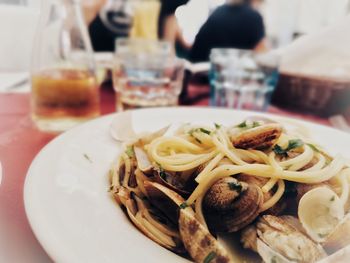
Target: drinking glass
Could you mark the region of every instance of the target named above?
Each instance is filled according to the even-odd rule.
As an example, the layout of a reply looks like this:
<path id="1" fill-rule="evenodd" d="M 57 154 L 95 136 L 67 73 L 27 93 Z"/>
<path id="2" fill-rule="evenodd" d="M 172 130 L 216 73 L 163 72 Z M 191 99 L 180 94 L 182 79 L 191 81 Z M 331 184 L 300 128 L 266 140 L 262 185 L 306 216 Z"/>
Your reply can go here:
<path id="1" fill-rule="evenodd" d="M 91 44 L 80 7 L 79 0 L 47 0 L 43 2 L 42 12 L 34 46 L 31 74 L 32 94 L 31 93 L 32 118 L 39 129 L 46 131 L 51 131 L 56 132 L 63 131 L 81 122 L 99 115 L 99 93 L 95 70 L 95 66 Z"/>
<path id="2" fill-rule="evenodd" d="M 238 109 L 261 111 L 265 111 L 269 105 L 271 97 L 276 85 L 278 77 L 277 68 L 275 65 L 273 67 L 263 66 L 259 63 L 260 59 L 253 51 L 245 50 L 220 48 L 216 48 L 211 51 L 210 60 L 211 60 L 210 81 L 211 95 L 210 102 L 211 106 L 226 107 Z"/>
<path id="3" fill-rule="evenodd" d="M 172 106 L 178 105 L 178 98 L 182 88 L 182 83 L 184 71 L 184 64 L 182 60 L 176 58 L 172 53 L 171 46 L 169 42 L 151 40 L 137 39 L 118 39 L 116 42 L 116 53 L 113 74 L 113 80 L 114 86 L 117 96 L 117 110 L 120 111 L 130 109 L 145 107 Z"/>

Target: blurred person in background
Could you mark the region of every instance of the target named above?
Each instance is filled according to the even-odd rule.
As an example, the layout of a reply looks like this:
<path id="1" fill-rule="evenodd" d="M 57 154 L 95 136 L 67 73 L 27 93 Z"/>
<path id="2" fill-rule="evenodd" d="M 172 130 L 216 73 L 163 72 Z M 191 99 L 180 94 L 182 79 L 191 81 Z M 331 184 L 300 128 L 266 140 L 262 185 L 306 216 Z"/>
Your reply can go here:
<path id="1" fill-rule="evenodd" d="M 172 43 L 177 54 L 181 57 L 186 57 L 190 49 L 190 45 L 183 38 L 182 33 L 175 16 L 175 12 L 178 7 L 185 4 L 190 0 L 149 0 L 145 1 L 121 0 L 83 0 L 82 5 L 86 21 L 89 26 L 89 31 L 93 47 L 95 51 L 114 51 L 115 45 L 115 39 L 121 37 L 125 37 L 149 39 L 160 39 L 168 41 Z"/>
<path id="2" fill-rule="evenodd" d="M 159 39 L 169 41 L 172 45 L 177 56 L 183 58 L 188 58 L 189 53 L 191 46 L 184 38 L 176 17 L 175 14 L 176 9 L 181 6 L 187 4 L 188 0 L 161 0 L 161 7 L 158 22 L 158 33 Z"/>
<path id="3" fill-rule="evenodd" d="M 86 22 L 87 22 L 90 36 L 93 47 L 95 51 L 114 51 L 115 45 L 115 39 L 119 37 L 128 37 L 130 33 L 133 22 L 131 11 L 127 0 L 82 0 L 82 6 Z"/>
<path id="4" fill-rule="evenodd" d="M 265 30 L 262 16 L 258 13 L 257 9 L 261 1 L 257 0 L 228 0 L 227 3 L 217 8 L 210 16 L 201 28 L 196 37 L 190 53 L 190 61 L 195 62 L 208 61 L 211 49 L 214 48 L 225 48 L 252 49 L 261 50 L 265 49 L 264 39 L 265 35 Z"/>

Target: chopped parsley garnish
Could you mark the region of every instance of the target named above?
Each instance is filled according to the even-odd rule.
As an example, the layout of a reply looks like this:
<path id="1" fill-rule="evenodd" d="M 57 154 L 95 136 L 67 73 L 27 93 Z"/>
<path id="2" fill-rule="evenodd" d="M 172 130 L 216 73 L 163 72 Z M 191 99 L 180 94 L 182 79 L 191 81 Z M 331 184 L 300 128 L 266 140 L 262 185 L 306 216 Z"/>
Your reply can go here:
<path id="1" fill-rule="evenodd" d="M 208 263 L 210 262 L 217 256 L 215 252 L 213 251 L 211 252 L 207 255 L 203 261 L 203 263 Z"/>
<path id="2" fill-rule="evenodd" d="M 283 149 L 281 146 L 277 145 L 274 146 L 273 151 L 278 155 L 282 155 L 286 157 L 288 152 L 289 151 L 293 149 L 298 148 L 304 145 L 304 142 L 302 140 L 298 139 L 292 139 L 294 140 L 289 140 L 287 148 Z"/>
<path id="3" fill-rule="evenodd" d="M 196 138 L 193 133 L 197 132 L 201 132 L 206 134 L 208 135 L 212 134 L 210 133 L 212 132 L 204 128 L 198 128 L 196 129 L 191 129 L 188 133 L 190 136 L 195 137 L 195 138 L 197 142 L 202 143 L 199 139 Z"/>
<path id="4" fill-rule="evenodd" d="M 220 129 L 221 127 L 221 125 L 216 123 L 214 123 L 216 129 Z"/>
<path id="5" fill-rule="evenodd" d="M 328 234 L 320 233 L 318 233 L 318 235 L 320 238 L 324 238 L 324 237 L 328 236 Z"/>
<path id="6" fill-rule="evenodd" d="M 245 129 L 249 129 L 257 127 L 261 125 L 259 122 L 255 121 L 254 121 L 251 123 L 247 123 L 247 121 L 245 121 L 235 126 L 238 128 Z"/>
<path id="7" fill-rule="evenodd" d="M 200 131 L 206 134 L 210 135 L 211 132 L 208 130 L 203 128 L 199 128 Z"/>
<path id="8" fill-rule="evenodd" d="M 236 126 L 236 127 L 241 128 L 247 128 L 248 127 L 246 121 L 245 121 L 237 125 Z"/>
<path id="9" fill-rule="evenodd" d="M 128 157 L 132 158 L 130 157 L 134 157 L 134 151 L 132 146 L 128 146 L 125 151 L 125 152 L 128 156 Z"/>
<path id="10" fill-rule="evenodd" d="M 159 175 L 162 179 L 166 181 L 166 175 L 167 177 L 166 173 L 163 168 L 159 165 Z"/>
<path id="11" fill-rule="evenodd" d="M 229 189 L 233 191 L 238 191 L 236 192 L 241 193 L 242 191 L 242 185 L 239 183 L 232 182 L 228 182 Z"/>
<path id="12" fill-rule="evenodd" d="M 278 262 L 276 256 L 273 256 L 271 259 L 270 263 L 277 263 Z"/>
<path id="13" fill-rule="evenodd" d="M 179 208 L 180 206 L 180 209 L 184 209 L 188 207 L 188 205 L 185 201 L 184 203 L 180 204 Z"/>
<path id="14" fill-rule="evenodd" d="M 315 145 L 308 143 L 306 144 L 314 151 L 319 153 L 320 151 Z"/>
<path id="15" fill-rule="evenodd" d="M 274 152 L 279 155 L 286 155 L 287 151 L 288 150 L 285 150 L 280 146 L 276 144 L 273 149 Z"/>
<path id="16" fill-rule="evenodd" d="M 252 125 L 252 129 L 253 128 L 257 127 L 261 125 L 259 122 L 254 121 Z"/>
<path id="17" fill-rule="evenodd" d="M 92 162 L 92 161 L 90 157 L 85 153 L 83 155 L 85 159 L 89 161 L 91 164 Z"/>
<path id="18" fill-rule="evenodd" d="M 335 200 L 335 196 L 331 196 L 333 197 L 329 200 L 332 202 Z"/>
<path id="19" fill-rule="evenodd" d="M 157 164 L 159 168 L 159 174 L 160 178 L 162 178 L 165 182 L 166 180 L 166 173 L 163 168 L 158 162 Z"/>
<path id="20" fill-rule="evenodd" d="M 295 140 L 289 140 L 289 143 L 287 149 L 289 150 L 300 147 L 304 145 L 304 142 L 302 140 L 298 139 L 293 139 Z"/>

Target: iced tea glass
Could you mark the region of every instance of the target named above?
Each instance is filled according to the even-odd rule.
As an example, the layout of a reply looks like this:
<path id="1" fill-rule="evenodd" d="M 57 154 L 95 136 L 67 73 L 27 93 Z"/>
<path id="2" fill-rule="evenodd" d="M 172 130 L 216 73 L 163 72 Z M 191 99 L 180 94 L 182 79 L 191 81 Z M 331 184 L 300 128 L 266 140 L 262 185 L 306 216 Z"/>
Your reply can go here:
<path id="1" fill-rule="evenodd" d="M 54 132 L 60 132 L 68 129 L 82 122 L 95 117 L 99 115 L 99 90 L 97 81 L 95 64 L 90 40 L 80 7 L 79 0 L 48 0 L 43 2 L 40 21 L 35 41 L 31 72 L 32 95 L 31 93 L 32 117 L 33 121 L 40 130 Z"/>

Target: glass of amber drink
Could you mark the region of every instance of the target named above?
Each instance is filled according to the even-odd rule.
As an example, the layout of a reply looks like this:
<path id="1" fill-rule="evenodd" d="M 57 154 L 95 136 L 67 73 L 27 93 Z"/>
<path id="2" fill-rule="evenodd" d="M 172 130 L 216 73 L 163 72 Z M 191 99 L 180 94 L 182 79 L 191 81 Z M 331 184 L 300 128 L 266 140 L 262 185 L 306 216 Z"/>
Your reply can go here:
<path id="1" fill-rule="evenodd" d="M 95 68 L 92 49 L 85 24 L 83 20 L 78 0 L 49 0 L 44 2 L 41 19 L 36 38 L 35 47 L 33 55 L 31 78 L 32 90 L 31 98 L 32 112 L 32 119 L 40 130 L 58 132 L 66 130 L 82 122 L 95 117 L 99 115 L 99 86 L 96 79 Z"/>
<path id="2" fill-rule="evenodd" d="M 99 115 L 99 105 L 98 86 L 94 75 L 85 70 L 69 69 L 56 69 L 45 70 L 32 75 L 32 116 L 38 127 L 44 130 L 60 131 L 65 130 L 73 126 L 77 123 L 81 122 Z"/>

